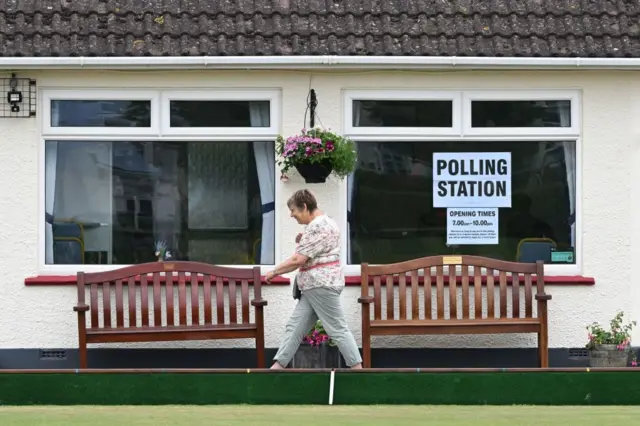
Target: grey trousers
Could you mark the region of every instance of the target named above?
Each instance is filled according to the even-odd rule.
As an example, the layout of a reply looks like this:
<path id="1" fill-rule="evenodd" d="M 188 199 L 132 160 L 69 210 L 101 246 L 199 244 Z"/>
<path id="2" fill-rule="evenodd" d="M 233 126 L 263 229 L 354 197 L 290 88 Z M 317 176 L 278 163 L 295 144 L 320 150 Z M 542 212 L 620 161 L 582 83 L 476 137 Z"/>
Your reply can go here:
<path id="1" fill-rule="evenodd" d="M 285 332 L 282 343 L 274 359 L 285 368 L 293 358 L 299 347 L 304 337 L 319 319 L 328 335 L 337 345 L 347 365 L 351 367 L 362 362 L 360 354 L 355 340 L 347 325 L 340 303 L 340 296 L 342 289 L 330 288 L 315 288 L 304 291 L 293 312 L 286 326 Z"/>

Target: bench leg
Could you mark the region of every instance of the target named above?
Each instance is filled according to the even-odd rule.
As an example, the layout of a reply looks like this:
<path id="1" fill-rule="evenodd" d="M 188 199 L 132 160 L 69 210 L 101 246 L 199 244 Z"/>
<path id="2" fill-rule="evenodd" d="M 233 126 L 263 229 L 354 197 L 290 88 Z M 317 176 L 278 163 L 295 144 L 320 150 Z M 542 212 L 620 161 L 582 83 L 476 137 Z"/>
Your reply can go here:
<path id="1" fill-rule="evenodd" d="M 548 335 L 546 327 L 542 327 L 538 335 L 538 344 L 539 366 L 541 368 L 549 368 L 548 351 Z"/>
<path id="2" fill-rule="evenodd" d="M 362 348 L 363 368 L 371 368 L 371 338 L 369 334 L 368 330 L 363 330 L 362 337 Z"/>
<path id="3" fill-rule="evenodd" d="M 81 335 L 79 341 L 79 353 L 80 369 L 84 369 L 88 368 L 87 354 L 87 350 L 86 337 L 83 335 Z"/>
<path id="4" fill-rule="evenodd" d="M 79 354 L 80 368 L 84 369 L 88 368 L 87 353 L 86 323 L 85 312 L 78 312 L 78 325 L 79 347 Z"/>
<path id="5" fill-rule="evenodd" d="M 263 312 L 262 307 L 256 307 L 256 323 L 257 327 L 256 338 L 257 368 L 265 368 L 265 352 L 264 329 L 264 316 Z"/>
<path id="6" fill-rule="evenodd" d="M 257 368 L 265 368 L 265 354 L 264 341 L 264 337 L 263 333 L 258 333 L 263 335 L 258 337 L 256 339 L 257 363 Z"/>

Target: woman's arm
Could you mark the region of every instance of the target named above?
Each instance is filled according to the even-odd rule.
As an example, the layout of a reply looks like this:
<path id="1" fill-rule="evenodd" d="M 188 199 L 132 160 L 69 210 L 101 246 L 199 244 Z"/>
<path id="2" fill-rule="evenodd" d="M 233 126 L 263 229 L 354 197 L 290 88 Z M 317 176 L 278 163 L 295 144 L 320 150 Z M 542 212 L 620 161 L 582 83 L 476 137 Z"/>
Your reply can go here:
<path id="1" fill-rule="evenodd" d="M 284 274 L 290 272 L 294 271 L 302 266 L 306 263 L 309 258 L 306 256 L 296 253 L 278 265 L 271 271 L 267 273 L 265 278 L 268 283 L 276 276 Z"/>

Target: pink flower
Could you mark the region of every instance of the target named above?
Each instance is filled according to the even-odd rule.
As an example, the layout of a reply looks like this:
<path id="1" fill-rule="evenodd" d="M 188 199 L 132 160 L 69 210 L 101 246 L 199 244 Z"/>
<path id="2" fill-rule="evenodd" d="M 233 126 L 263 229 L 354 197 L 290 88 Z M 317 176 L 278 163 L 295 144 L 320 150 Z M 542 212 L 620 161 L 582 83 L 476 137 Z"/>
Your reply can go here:
<path id="1" fill-rule="evenodd" d="M 631 362 L 631 364 L 633 367 L 637 367 L 638 366 L 638 362 L 634 360 L 634 361 Z"/>
<path id="2" fill-rule="evenodd" d="M 326 144 L 326 149 L 329 151 L 333 151 L 335 149 L 334 142 L 332 141 L 328 141 Z"/>

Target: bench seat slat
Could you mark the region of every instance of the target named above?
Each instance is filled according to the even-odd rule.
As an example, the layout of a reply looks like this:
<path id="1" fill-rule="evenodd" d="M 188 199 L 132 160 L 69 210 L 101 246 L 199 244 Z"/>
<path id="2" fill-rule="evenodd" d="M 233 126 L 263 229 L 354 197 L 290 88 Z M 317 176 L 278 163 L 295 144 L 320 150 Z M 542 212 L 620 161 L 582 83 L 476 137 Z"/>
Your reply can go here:
<path id="1" fill-rule="evenodd" d="M 370 330 L 371 335 L 424 335 L 429 334 L 433 335 L 442 334 L 487 334 L 510 333 L 531 333 L 539 331 L 541 327 L 541 322 L 536 318 L 528 318 L 512 319 L 463 320 L 459 319 L 455 320 L 405 321 L 371 321 Z"/>
<path id="2" fill-rule="evenodd" d="M 505 318 L 503 319 L 454 319 L 432 320 L 371 320 L 371 327 L 385 327 L 408 326 L 425 326 L 432 327 L 457 326 L 464 326 L 469 325 L 481 327 L 487 325 L 533 324 L 540 324 L 540 318 Z"/>
<path id="3" fill-rule="evenodd" d="M 118 329 L 113 328 L 109 329 L 102 328 L 96 329 L 87 329 L 87 335 L 106 335 L 123 333 L 134 334 L 157 333 L 183 332 L 188 331 L 212 331 L 235 330 L 256 330 L 256 324 L 225 324 L 223 325 L 208 325 L 166 326 L 154 326 Z"/>
<path id="4" fill-rule="evenodd" d="M 114 342 L 143 342 L 196 340 L 219 339 L 244 338 L 255 338 L 259 332 L 256 325 L 248 325 L 240 326 L 234 327 L 219 328 L 215 326 L 206 327 L 202 326 L 196 326 L 192 328 L 176 327 L 149 327 L 148 329 L 116 330 L 102 330 L 91 332 L 87 331 L 87 343 Z"/>

